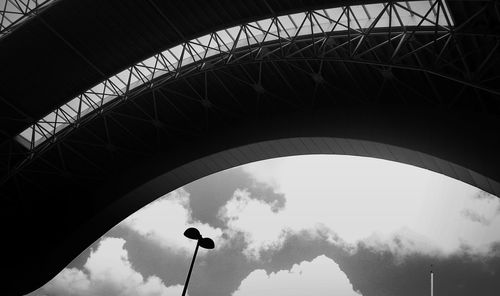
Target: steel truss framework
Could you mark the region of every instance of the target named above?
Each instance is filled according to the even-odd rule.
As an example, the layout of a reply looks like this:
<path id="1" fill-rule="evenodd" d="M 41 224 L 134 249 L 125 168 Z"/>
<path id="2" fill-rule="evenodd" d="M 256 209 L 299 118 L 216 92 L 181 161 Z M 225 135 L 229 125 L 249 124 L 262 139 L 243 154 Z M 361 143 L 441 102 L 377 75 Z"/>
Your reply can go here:
<path id="1" fill-rule="evenodd" d="M 27 165 L 72 132 L 95 118 L 152 89 L 197 73 L 245 63 L 285 61 L 317 60 L 330 62 L 368 64 L 389 71 L 394 68 L 416 71 L 450 80 L 478 90 L 498 95 L 500 91 L 492 87 L 481 75 L 488 67 L 488 61 L 498 47 L 498 42 L 476 69 L 470 69 L 464 59 L 464 50 L 459 39 L 470 34 L 460 30 L 464 24 L 455 25 L 443 0 L 434 1 L 394 2 L 370 5 L 347 6 L 330 9 L 308 11 L 293 15 L 279 16 L 263 21 L 249 23 L 216 32 L 194 39 L 162 52 L 144 61 L 132 66 L 83 93 L 35 123 L 18 136 L 17 140 L 28 149 L 20 162 L 8 161 L 9 165 L 4 181 Z M 462 64 L 455 62 L 462 59 Z M 479 15 L 480 11 L 470 18 Z"/>
<path id="2" fill-rule="evenodd" d="M 0 0 L 0 39 L 4 37 L 14 30 L 15 28 L 30 17 L 35 16 L 39 13 L 41 9 L 45 8 L 57 0 Z"/>
<path id="3" fill-rule="evenodd" d="M 315 56 L 309 58 L 321 58 L 326 59 L 339 58 L 338 52 L 347 50 L 347 55 L 341 58 L 359 62 L 418 68 L 424 70 L 426 65 L 417 65 L 409 59 L 420 51 L 450 37 L 453 23 L 443 0 L 395 2 L 379 4 L 349 6 L 311 11 L 290 15 L 279 16 L 264 20 L 244 24 L 216 32 L 194 39 L 162 52 L 130 67 L 98 84 L 52 112 L 21 133 L 18 138 L 23 145 L 31 150 L 36 149 L 41 143 L 53 141 L 58 133 L 68 128 L 73 129 L 79 126 L 88 115 L 108 109 L 121 100 L 130 99 L 145 89 L 160 85 L 164 82 L 210 67 L 241 62 L 251 57 L 255 60 L 284 59 L 294 59 L 300 57 L 301 51 L 314 47 Z M 389 59 L 381 59 L 373 52 L 383 46 L 391 46 L 395 48 Z M 432 34 L 434 39 L 424 44 L 413 41 L 416 34 Z M 381 42 L 375 43 L 369 41 L 373 36 L 386 35 L 388 37 Z"/>

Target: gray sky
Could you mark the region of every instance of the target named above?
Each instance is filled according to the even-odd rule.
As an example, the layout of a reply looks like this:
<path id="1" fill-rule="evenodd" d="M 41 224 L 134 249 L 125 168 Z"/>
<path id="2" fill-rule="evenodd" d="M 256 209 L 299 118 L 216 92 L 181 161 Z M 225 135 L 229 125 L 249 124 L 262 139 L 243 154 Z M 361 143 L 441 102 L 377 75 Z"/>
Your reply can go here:
<path id="1" fill-rule="evenodd" d="M 496 295 L 500 289 L 500 199 L 471 186 L 435 173 L 403 164 L 369 158 L 327 155 L 282 158 L 253 163 L 203 178 L 166 195 L 127 218 L 91 246 L 50 282 L 30 295 L 139 295 L 180 295 L 195 244 L 181 234 L 188 227 L 197 227 L 203 235 L 213 238 L 217 247 L 213 250 L 200 250 L 188 291 L 189 296 L 304 295 L 430 295 L 429 268 L 433 263 L 435 274 L 435 295 Z"/>

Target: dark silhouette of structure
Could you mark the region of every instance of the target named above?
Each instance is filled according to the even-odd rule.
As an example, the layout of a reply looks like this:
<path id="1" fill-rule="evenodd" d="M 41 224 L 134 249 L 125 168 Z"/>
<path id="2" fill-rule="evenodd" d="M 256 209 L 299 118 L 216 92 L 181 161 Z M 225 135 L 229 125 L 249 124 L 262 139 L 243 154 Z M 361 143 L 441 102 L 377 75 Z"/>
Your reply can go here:
<path id="1" fill-rule="evenodd" d="M 500 74 L 500 7 L 497 0 L 446 1 L 442 0 L 402 2 L 322 0 L 300 1 L 282 0 L 170 1 L 69 0 L 37 1 L 21 0 L 16 6 L 0 7 L 0 138 L 0 196 L 2 200 L 3 250 L 2 267 L 9 272 L 2 293 L 16 295 L 30 292 L 47 282 L 84 249 L 122 219 L 161 195 L 206 175 L 240 164 L 273 157 L 304 154 L 329 153 L 375 157 L 415 165 L 447 175 L 495 194 L 500 194 Z"/>
<path id="2" fill-rule="evenodd" d="M 185 296 L 187 291 L 189 282 L 193 267 L 199 247 L 201 246 L 203 248 L 208 249 L 212 249 L 216 246 L 215 245 L 212 239 L 208 238 L 203 238 L 200 233 L 196 228 L 188 228 L 184 233 L 185 236 L 191 239 L 197 240 L 197 244 L 195 250 L 188 273 L 185 284 L 183 289 L 182 296 Z"/>

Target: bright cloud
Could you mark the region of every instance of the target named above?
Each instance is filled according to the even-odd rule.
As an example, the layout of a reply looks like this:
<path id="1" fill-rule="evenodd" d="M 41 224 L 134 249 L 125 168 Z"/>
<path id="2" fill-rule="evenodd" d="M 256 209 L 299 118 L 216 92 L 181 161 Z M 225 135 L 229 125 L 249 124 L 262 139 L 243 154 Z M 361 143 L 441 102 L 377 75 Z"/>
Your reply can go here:
<path id="1" fill-rule="evenodd" d="M 289 157 L 258 162 L 242 167 L 259 181 L 271 184 L 286 197 L 286 207 L 278 212 L 272 212 L 267 204 L 250 198 L 248 193 L 243 190 L 237 191 L 219 214 L 227 221 L 230 228 L 244 233 L 249 243 L 247 253 L 255 256 L 259 250 L 280 246 L 287 232 L 294 232 L 317 228 L 319 224 L 335 233 L 344 241 L 352 245 L 364 241 L 374 247 L 383 247 L 400 253 L 411 252 L 448 255 L 461 250 L 465 244 L 475 252 L 484 253 L 488 251 L 488 245 L 500 239 L 500 216 L 498 210 L 500 203 L 497 198 L 476 198 L 478 189 L 445 176 L 408 165 L 371 158 L 336 156 L 309 156 Z M 485 215 L 488 223 L 479 223 L 474 213 Z"/>
<path id="2" fill-rule="evenodd" d="M 369 247 L 378 251 L 388 251 L 393 254 L 394 254 L 396 259 L 402 260 L 407 256 L 418 254 L 424 255 L 439 256 L 445 255 L 441 249 L 434 244 L 430 242 L 428 238 L 405 227 L 390 235 L 378 233 L 374 233 L 370 236 L 362 240 L 362 243 L 367 247 Z"/>
<path id="3" fill-rule="evenodd" d="M 295 265 L 289 270 L 283 270 L 276 273 L 267 274 L 263 269 L 256 270 L 249 274 L 247 278 L 242 281 L 239 288 L 231 295 L 238 296 L 271 295 L 293 296 L 312 295 L 321 296 L 325 295 L 358 296 L 361 294 L 356 292 L 346 276 L 335 262 L 325 256 L 320 256 L 309 262 L 305 261 Z"/>
<path id="4" fill-rule="evenodd" d="M 203 236 L 209 237 L 213 239 L 218 247 L 224 244 L 222 236 L 222 230 L 218 228 L 214 228 L 207 224 L 193 221 L 189 204 L 189 193 L 181 188 L 170 193 L 146 206 L 132 215 L 122 222 L 123 225 L 155 241 L 165 247 L 175 251 L 179 251 L 191 253 L 194 250 L 195 242 L 191 240 L 184 238 L 183 233 L 188 227 L 195 227 L 199 229 Z M 200 255 L 204 254 L 205 250 L 200 250 Z"/>
<path id="5" fill-rule="evenodd" d="M 234 194 L 232 199 L 222 208 L 219 214 L 222 220 L 225 221 L 230 230 L 243 233 L 248 244 L 244 251 L 247 256 L 258 258 L 260 249 L 278 248 L 286 237 L 287 230 L 290 229 L 288 225 L 284 224 L 280 216 L 273 210 L 271 205 L 263 201 L 251 198 L 250 193 L 245 190 L 237 190 Z"/>
<path id="6" fill-rule="evenodd" d="M 80 270 L 75 268 L 66 268 L 42 288 L 40 292 L 50 295 L 59 296 L 83 296 L 106 295 L 137 296 L 177 296 L 181 294 L 183 287 L 179 285 L 168 287 L 163 284 L 162 280 L 155 276 L 144 278 L 141 274 L 134 270 L 129 260 L 127 251 L 123 248 L 125 240 L 118 238 L 103 238 L 99 244 L 98 248 L 92 252 L 84 266 L 84 270 Z"/>

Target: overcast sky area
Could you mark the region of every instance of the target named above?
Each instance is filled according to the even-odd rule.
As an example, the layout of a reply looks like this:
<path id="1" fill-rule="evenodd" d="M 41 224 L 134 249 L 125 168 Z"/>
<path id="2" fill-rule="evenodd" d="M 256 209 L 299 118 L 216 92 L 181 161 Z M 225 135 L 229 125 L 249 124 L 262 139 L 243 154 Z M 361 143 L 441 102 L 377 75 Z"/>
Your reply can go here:
<path id="1" fill-rule="evenodd" d="M 180 296 L 196 243 L 182 236 L 187 227 L 197 227 L 204 236 L 212 238 L 217 246 L 212 250 L 199 250 L 188 292 L 190 296 L 237 296 L 272 295 L 289 296 L 310 295 L 419 296 L 430 295 L 430 267 L 432 263 L 435 275 L 434 295 L 470 296 L 497 295 L 500 290 L 500 199 L 469 185 L 442 175 L 412 166 L 371 158 L 331 155 L 316 155 L 280 158 L 248 164 L 203 178 L 165 195 L 127 218 L 98 240 L 48 283 L 29 296 L 88 296 L 109 295 L 138 296 Z"/>

